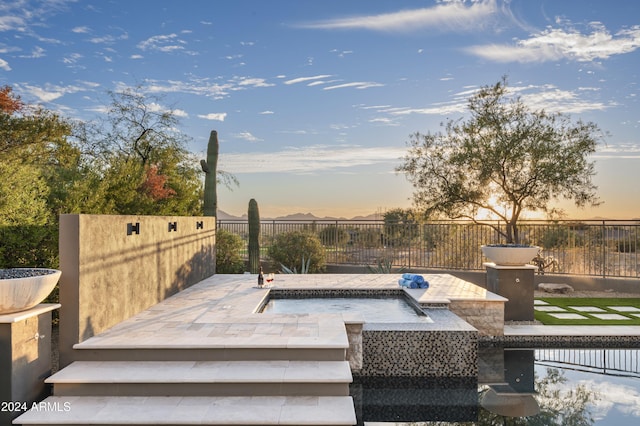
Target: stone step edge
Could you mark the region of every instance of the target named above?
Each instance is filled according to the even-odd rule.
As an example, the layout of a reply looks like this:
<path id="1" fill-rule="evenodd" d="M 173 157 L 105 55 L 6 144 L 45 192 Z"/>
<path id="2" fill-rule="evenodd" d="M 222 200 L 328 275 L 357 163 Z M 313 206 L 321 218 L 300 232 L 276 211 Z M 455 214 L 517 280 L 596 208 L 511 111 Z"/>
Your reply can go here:
<path id="1" fill-rule="evenodd" d="M 29 425 L 63 425 L 67 424 L 106 425 L 120 424 L 135 425 L 193 425 L 197 424 L 220 425 L 348 425 L 356 425 L 355 411 L 352 396 L 326 396 L 310 397 L 306 396 L 222 397 L 62 397 L 52 396 L 39 403 L 37 408 L 24 413 L 14 420 L 12 424 Z"/>
<path id="2" fill-rule="evenodd" d="M 133 383 L 165 384 L 170 383 L 351 383 L 353 379 L 348 361 L 293 361 L 76 361 L 46 379 L 44 383 L 59 384 L 118 383 L 122 384 Z M 259 369 L 256 373 L 249 376 L 246 371 L 250 369 Z"/>

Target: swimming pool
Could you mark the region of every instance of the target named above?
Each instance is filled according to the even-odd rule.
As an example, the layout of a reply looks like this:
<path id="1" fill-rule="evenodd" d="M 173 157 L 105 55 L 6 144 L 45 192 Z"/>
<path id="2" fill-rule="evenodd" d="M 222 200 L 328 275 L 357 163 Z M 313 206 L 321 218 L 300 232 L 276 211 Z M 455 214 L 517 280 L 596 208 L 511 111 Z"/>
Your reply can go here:
<path id="1" fill-rule="evenodd" d="M 480 351 L 481 371 L 477 381 L 461 378 L 356 377 L 351 387 L 351 394 L 357 409 L 359 425 L 383 422 L 426 425 L 545 424 L 567 424 L 572 419 L 572 424 L 586 424 L 598 426 L 640 425 L 640 350 L 634 349 L 517 349 L 491 348 L 490 352 Z M 493 372 L 498 372 L 503 378 L 492 377 Z"/>
<path id="2" fill-rule="evenodd" d="M 432 319 L 423 312 L 409 304 L 404 297 L 387 297 L 383 298 L 361 297 L 312 297 L 310 298 L 270 298 L 261 312 L 267 314 L 271 313 L 288 314 L 327 313 L 343 314 L 356 313 L 362 315 L 365 323 L 433 323 Z"/>

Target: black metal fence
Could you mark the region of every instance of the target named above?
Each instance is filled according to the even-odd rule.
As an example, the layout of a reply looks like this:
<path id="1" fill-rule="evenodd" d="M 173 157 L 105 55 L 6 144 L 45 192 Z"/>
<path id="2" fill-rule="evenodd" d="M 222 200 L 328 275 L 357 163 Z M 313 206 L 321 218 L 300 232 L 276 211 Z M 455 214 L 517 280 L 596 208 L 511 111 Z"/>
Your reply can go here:
<path id="1" fill-rule="evenodd" d="M 504 242 L 494 227 L 504 228 L 504 223 L 478 224 L 468 221 L 432 221 L 424 224 L 412 223 L 386 223 L 382 221 L 289 221 L 272 220 L 261 222 L 261 256 L 266 260 L 268 249 L 275 236 L 281 233 L 293 231 L 305 231 L 316 234 L 325 247 L 327 264 L 375 265 L 380 261 L 390 261 L 396 267 L 446 269 L 483 270 L 485 260 L 480 249 L 481 245 Z M 608 221 L 567 221 L 559 222 L 537 221 L 525 221 L 520 223 L 521 242 L 534 244 L 542 248 L 538 261 L 544 264 L 545 271 L 561 274 L 586 275 L 608 277 L 640 277 L 640 254 L 637 250 L 640 240 L 640 221 Z M 220 220 L 217 228 L 227 230 L 248 240 L 248 225 L 246 221 Z"/>
<path id="2" fill-rule="evenodd" d="M 640 378 L 640 351 L 636 349 L 539 349 L 535 351 L 535 359 L 539 364 L 553 366 L 560 366 L 580 371 L 585 371 L 614 376 L 624 376 Z"/>

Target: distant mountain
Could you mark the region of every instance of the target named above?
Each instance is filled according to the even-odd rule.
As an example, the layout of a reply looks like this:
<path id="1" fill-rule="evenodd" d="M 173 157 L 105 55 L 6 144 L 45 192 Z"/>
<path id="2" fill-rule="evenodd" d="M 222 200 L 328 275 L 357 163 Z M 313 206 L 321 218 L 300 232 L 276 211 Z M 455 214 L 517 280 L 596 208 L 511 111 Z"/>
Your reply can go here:
<path id="1" fill-rule="evenodd" d="M 246 214 L 242 216 L 234 216 L 225 212 L 221 210 L 217 210 L 217 220 L 247 220 L 248 216 Z"/>
<path id="2" fill-rule="evenodd" d="M 283 220 L 308 221 L 351 220 L 376 220 L 382 219 L 380 215 L 375 213 L 365 216 L 356 216 L 350 219 L 343 217 L 330 217 L 332 216 L 319 217 L 309 212 L 307 213 L 297 213 L 273 218 L 267 217 L 261 217 L 262 220 Z M 247 220 L 247 216 L 245 213 L 241 216 L 235 216 L 227 213 L 219 209 L 217 219 L 220 220 Z"/>

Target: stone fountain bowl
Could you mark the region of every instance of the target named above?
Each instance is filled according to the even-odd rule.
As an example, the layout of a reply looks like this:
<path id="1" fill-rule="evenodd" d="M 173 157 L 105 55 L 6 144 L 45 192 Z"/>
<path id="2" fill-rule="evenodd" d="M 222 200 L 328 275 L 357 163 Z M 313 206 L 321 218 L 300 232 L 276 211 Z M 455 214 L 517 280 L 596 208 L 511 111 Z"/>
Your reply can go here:
<path id="1" fill-rule="evenodd" d="M 536 246 L 512 245 L 484 245 L 480 247 L 484 256 L 497 265 L 502 266 L 520 266 L 528 264 L 537 255 L 540 248 Z"/>
<path id="2" fill-rule="evenodd" d="M 53 269 L 39 268 L 14 268 L 10 269 L 0 269 L 0 315 L 13 313 L 27 310 L 39 304 L 51 293 L 58 281 L 61 275 L 61 271 Z"/>

